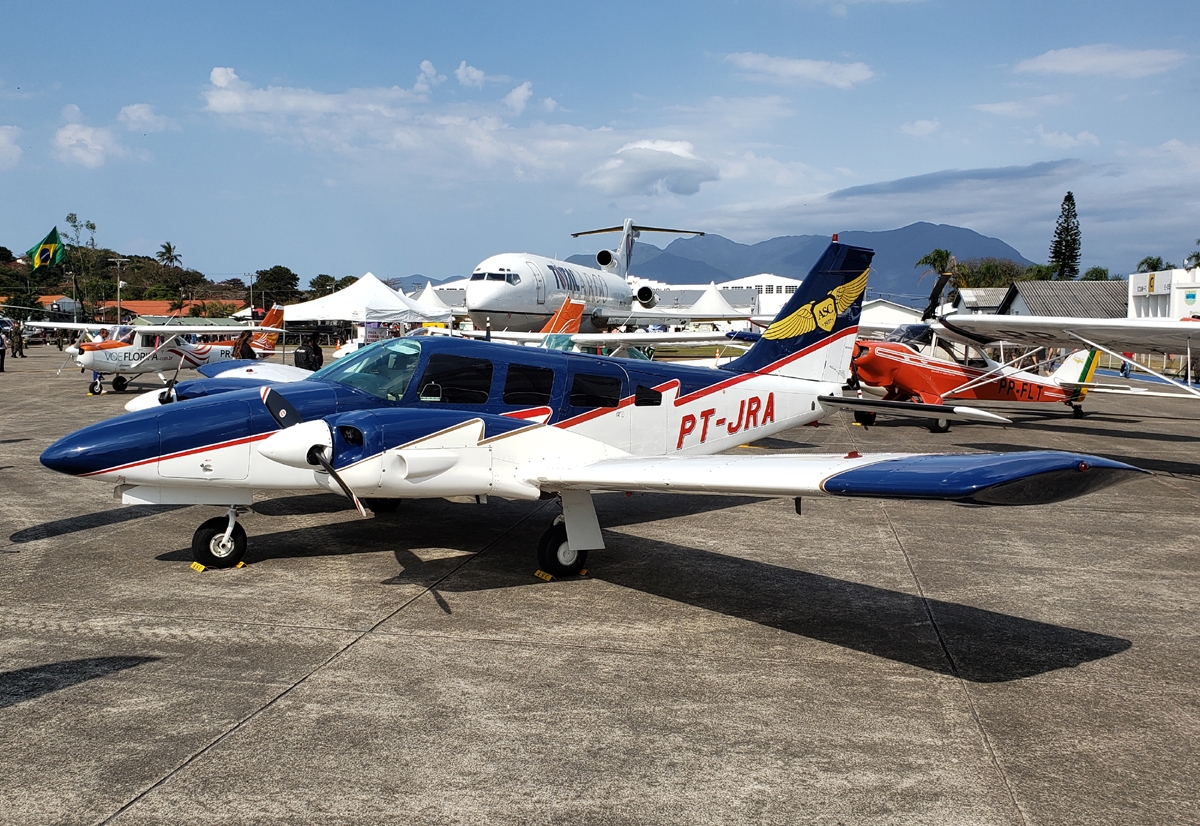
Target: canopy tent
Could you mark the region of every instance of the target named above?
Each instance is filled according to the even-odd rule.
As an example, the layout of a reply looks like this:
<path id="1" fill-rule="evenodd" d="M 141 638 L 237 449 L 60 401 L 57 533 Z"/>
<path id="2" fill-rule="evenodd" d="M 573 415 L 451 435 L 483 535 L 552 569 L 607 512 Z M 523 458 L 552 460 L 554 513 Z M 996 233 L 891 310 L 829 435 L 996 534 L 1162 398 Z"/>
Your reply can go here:
<path id="1" fill-rule="evenodd" d="M 337 321 L 393 323 L 434 322 L 448 322 L 453 314 L 448 308 L 437 308 L 421 304 L 394 290 L 368 272 L 346 288 L 320 298 L 284 307 L 284 323 Z"/>
<path id="2" fill-rule="evenodd" d="M 433 287 L 431 282 L 427 281 L 426 287 L 414 300 L 423 308 L 431 308 L 437 311 L 449 310 L 451 309 L 437 294 Z"/>

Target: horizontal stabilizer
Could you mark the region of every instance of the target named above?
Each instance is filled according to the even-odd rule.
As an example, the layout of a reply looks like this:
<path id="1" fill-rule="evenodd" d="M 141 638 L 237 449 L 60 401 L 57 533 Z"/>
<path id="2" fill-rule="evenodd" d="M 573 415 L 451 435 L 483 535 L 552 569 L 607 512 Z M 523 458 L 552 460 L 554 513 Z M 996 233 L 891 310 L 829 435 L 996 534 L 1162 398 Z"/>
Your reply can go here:
<path id="1" fill-rule="evenodd" d="M 1011 420 L 991 412 L 966 406 L 954 406 L 874 399 L 836 396 L 821 396 L 817 399 L 823 406 L 852 411 L 874 412 L 916 418 L 941 418 L 999 424 L 1011 424 Z"/>
<path id="2" fill-rule="evenodd" d="M 1003 454 L 957 454 L 799 455 L 795 454 L 644 457 L 620 457 L 577 467 L 545 468 L 534 472 L 533 481 L 544 491 L 576 490 L 661 492 L 788 497 L 819 494 L 907 499 L 936 499 L 1000 505 L 1041 504 L 1062 501 L 1146 473 L 1132 466 L 1095 456 L 1048 451 Z"/>

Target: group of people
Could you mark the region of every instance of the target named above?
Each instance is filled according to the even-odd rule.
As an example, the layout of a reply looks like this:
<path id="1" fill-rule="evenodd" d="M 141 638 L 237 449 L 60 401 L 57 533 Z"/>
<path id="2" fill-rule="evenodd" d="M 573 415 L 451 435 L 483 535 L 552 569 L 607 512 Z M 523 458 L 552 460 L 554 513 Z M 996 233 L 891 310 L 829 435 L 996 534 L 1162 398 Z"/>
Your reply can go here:
<path id="1" fill-rule="evenodd" d="M 5 359 L 11 353 L 12 358 L 25 358 L 23 332 L 19 323 L 15 323 L 11 326 L 0 330 L 0 372 L 5 372 Z"/>

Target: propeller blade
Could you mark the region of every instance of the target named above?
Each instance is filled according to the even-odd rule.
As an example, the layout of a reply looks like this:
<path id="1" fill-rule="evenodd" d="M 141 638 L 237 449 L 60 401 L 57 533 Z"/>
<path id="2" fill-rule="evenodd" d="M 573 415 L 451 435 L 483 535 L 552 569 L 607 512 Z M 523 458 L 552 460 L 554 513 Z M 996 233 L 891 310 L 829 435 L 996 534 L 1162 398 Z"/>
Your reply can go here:
<path id="1" fill-rule="evenodd" d="M 269 412 L 282 430 L 300 423 L 304 421 L 296 408 L 284 397 L 267 386 L 261 388 L 260 395 Z M 315 459 L 320 465 L 337 483 L 348 499 L 350 499 L 361 516 L 366 517 L 370 514 L 359 499 L 332 466 L 322 449 L 315 449 L 309 452 L 310 459 Z"/>
<path id="2" fill-rule="evenodd" d="M 288 400 L 267 386 L 263 386 L 260 391 L 260 395 L 265 405 L 272 416 L 281 429 L 285 429 L 303 421 L 301 415 Z"/>

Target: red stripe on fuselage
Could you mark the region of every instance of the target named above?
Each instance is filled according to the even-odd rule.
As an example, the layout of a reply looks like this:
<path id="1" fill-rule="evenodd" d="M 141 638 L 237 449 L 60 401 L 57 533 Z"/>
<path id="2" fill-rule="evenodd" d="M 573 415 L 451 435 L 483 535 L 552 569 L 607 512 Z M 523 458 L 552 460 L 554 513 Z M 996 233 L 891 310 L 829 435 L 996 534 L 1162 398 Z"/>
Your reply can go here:
<path id="1" fill-rule="evenodd" d="M 275 431 L 223 442 L 216 443 L 170 454 L 163 455 L 80 475 L 85 477 L 111 473 L 162 461 L 253 442 L 267 438 Z"/>

